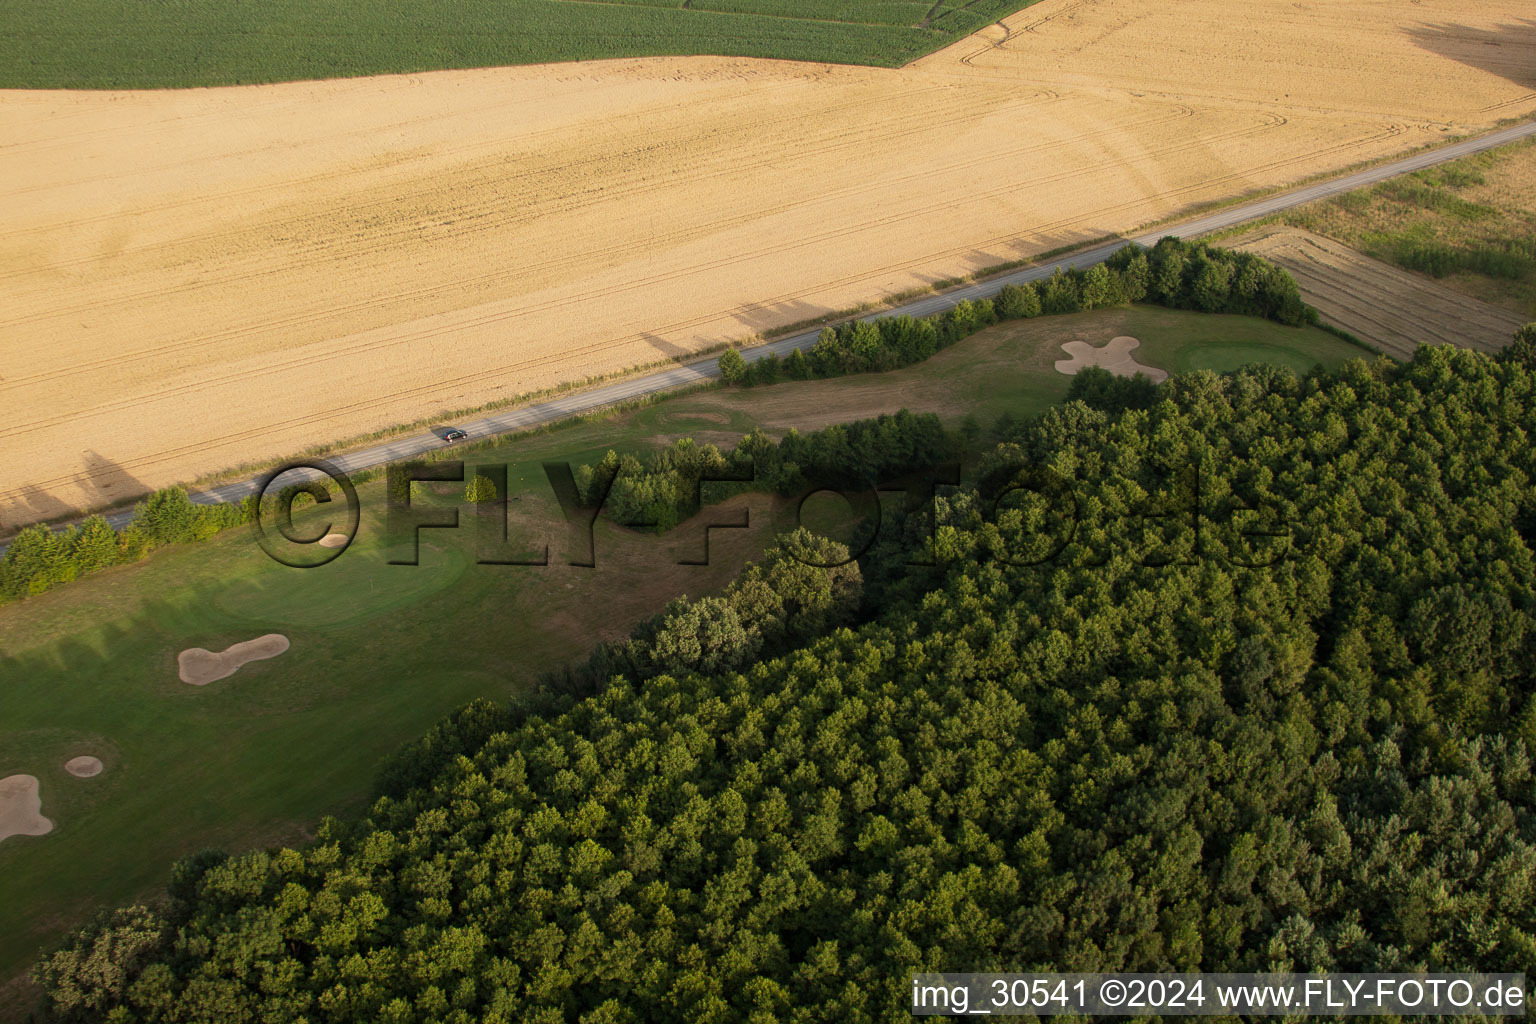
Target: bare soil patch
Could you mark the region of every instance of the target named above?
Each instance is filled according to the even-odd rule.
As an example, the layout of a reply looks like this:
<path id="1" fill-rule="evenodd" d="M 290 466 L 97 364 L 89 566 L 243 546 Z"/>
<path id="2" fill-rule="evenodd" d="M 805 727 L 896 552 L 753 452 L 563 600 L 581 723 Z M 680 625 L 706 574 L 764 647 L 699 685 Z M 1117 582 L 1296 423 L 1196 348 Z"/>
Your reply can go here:
<path id="1" fill-rule="evenodd" d="M 0 779 L 0 843 L 13 836 L 41 836 L 53 830 L 53 822 L 42 815 L 39 782 L 37 778 L 31 775 L 19 774 Z"/>
<path id="2" fill-rule="evenodd" d="M 1336 241 L 1298 229 L 1266 229 L 1228 244 L 1265 256 L 1287 269 L 1296 279 L 1306 302 L 1316 307 L 1325 321 L 1345 330 L 1381 351 L 1400 359 L 1409 359 L 1418 344 L 1450 344 L 1491 353 L 1507 346 L 1522 320 L 1515 314 L 1448 288 L 1426 276 L 1404 271 L 1372 259 Z"/>
<path id="3" fill-rule="evenodd" d="M 658 58 L 187 91 L 0 92 L 0 399 L 9 414 L 0 430 L 0 526 L 115 500 L 214 470 L 675 355 L 1170 215 L 1199 204 L 1394 153 L 1536 110 L 1530 82 L 1500 69 L 1536 66 L 1528 35 L 1508 33 L 1497 67 L 1456 42 L 1457 32 L 1492 34 L 1530 14 L 1528 0 L 1252 2 L 1235 18 L 1230 0 L 1045 0 L 994 28 L 898 71 L 720 58 Z M 60 460 L 60 430 L 79 454 Z"/>
<path id="4" fill-rule="evenodd" d="M 237 643 L 220 652 L 212 652 L 202 648 L 194 648 L 182 651 L 178 657 L 178 667 L 181 681 L 198 687 L 232 675 L 247 663 L 274 657 L 288 650 L 290 643 L 283 634 L 266 634 L 253 640 Z"/>

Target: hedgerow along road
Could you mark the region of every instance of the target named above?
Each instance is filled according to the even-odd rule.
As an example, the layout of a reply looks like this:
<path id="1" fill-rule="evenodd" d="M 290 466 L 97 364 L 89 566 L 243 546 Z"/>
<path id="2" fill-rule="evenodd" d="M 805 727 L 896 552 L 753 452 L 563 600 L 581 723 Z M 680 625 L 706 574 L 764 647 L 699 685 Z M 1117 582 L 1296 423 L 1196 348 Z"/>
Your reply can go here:
<path id="1" fill-rule="evenodd" d="M 1201 217 L 1070 254 L 1052 262 L 1042 263 L 883 310 L 871 318 L 902 315 L 920 317 L 941 313 L 961 301 L 991 298 L 1006 285 L 1040 281 L 1060 269 L 1083 268 L 1103 262 L 1130 241 L 1148 247 L 1164 236 L 1187 238 L 1205 235 L 1406 174 L 1536 136 L 1536 120 L 1294 190 L 1222 209 Z M 719 377 L 715 358 L 702 358 L 694 362 L 584 390 L 460 424 L 470 441 L 535 428 L 619 404 L 707 382 Z M 440 450 L 446 442 L 436 433 L 420 433 L 326 458 L 344 473 L 351 474 Z M 266 475 L 261 474 L 191 494 L 192 500 L 201 504 L 236 502 L 256 493 Z M 821 331 L 819 327 L 762 345 L 743 353 L 749 363 L 773 354 L 782 357 L 795 349 L 811 347 Z M 132 518 L 132 509 L 124 509 L 105 516 L 110 525 L 121 530 Z M 284 481 L 303 478 L 298 472 Z M 1 555 L 9 544 L 0 544 Z"/>

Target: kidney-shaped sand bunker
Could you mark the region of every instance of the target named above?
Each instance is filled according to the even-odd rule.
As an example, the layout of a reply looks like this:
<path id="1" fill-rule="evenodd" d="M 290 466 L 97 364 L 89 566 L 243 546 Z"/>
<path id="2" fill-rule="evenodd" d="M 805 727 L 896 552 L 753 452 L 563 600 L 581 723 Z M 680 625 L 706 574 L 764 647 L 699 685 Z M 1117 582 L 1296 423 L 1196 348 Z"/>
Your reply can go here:
<path id="1" fill-rule="evenodd" d="M 41 814 L 41 799 L 38 779 L 30 775 L 13 775 L 0 780 L 0 841 L 17 835 L 38 836 L 46 834 L 53 829 L 53 822 Z"/>
<path id="2" fill-rule="evenodd" d="M 1128 336 L 1117 336 L 1101 348 L 1084 342 L 1074 341 L 1065 343 L 1060 346 L 1072 359 L 1055 361 L 1054 367 L 1057 371 L 1067 375 L 1075 375 L 1082 369 L 1089 366 L 1099 366 L 1118 376 L 1130 377 L 1139 372 L 1145 375 L 1154 383 L 1160 383 L 1168 377 L 1165 371 L 1138 363 L 1130 353 L 1140 345 L 1139 339 Z"/>
<path id="3" fill-rule="evenodd" d="M 275 657 L 289 649 L 290 644 L 285 635 L 273 633 L 264 635 L 255 639 L 235 644 L 220 652 L 212 652 L 202 648 L 194 648 L 182 651 L 178 657 L 179 674 L 182 681 L 192 685 L 200 686 L 232 675 L 248 662 Z"/>

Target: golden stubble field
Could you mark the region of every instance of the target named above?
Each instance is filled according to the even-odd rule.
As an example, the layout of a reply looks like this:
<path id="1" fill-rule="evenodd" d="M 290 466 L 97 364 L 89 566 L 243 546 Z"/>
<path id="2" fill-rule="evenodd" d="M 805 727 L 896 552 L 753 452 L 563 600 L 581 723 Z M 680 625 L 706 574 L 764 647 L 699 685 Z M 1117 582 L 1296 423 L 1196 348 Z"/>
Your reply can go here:
<path id="1" fill-rule="evenodd" d="M 0 92 L 0 528 L 398 424 L 672 356 L 1074 241 L 1134 227 L 1195 205 L 1398 152 L 1536 111 L 1536 43 L 1527 0 L 1254 0 L 1235 12 L 1231 0 L 1050 0 L 900 71 L 713 58 L 632 60 L 224 89 L 126 93 Z"/>
<path id="2" fill-rule="evenodd" d="M 1265 228 L 1226 244 L 1264 256 L 1288 270 L 1297 280 L 1303 299 L 1317 309 L 1325 321 L 1342 328 L 1381 352 L 1403 360 L 1411 359 L 1418 344 L 1452 344 L 1493 354 L 1507 346 L 1524 321 L 1514 313 L 1456 291 L 1429 278 L 1382 263 L 1329 238 L 1294 228 Z"/>

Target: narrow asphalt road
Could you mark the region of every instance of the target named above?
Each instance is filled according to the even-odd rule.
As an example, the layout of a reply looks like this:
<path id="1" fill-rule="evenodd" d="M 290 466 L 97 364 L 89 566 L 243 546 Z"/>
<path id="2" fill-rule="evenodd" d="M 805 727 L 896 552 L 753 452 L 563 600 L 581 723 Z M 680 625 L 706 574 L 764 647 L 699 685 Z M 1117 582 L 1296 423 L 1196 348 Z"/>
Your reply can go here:
<path id="1" fill-rule="evenodd" d="M 904 314 L 919 317 L 942 312 L 960 301 L 991 297 L 1007 284 L 1037 281 L 1049 277 L 1059 268 L 1090 266 L 1102 262 L 1129 241 L 1150 247 L 1162 236 L 1193 237 L 1215 232 L 1312 202 L 1536 135 L 1536 122 L 1530 122 L 1303 188 L 1222 209 L 1209 215 L 1095 248 L 1077 251 L 1054 262 L 1041 264 L 881 311 L 871 318 Z M 718 377 L 716 362 L 712 358 L 594 388 L 459 424 L 471 440 L 540 426 L 636 398 L 685 387 Z M 444 448 L 442 438 L 425 432 L 327 458 L 333 464 L 348 474 Z M 260 476 L 193 493 L 192 500 L 206 504 L 237 501 L 257 492 Z M 815 343 L 819 328 L 777 340 L 744 353 L 751 362 L 771 352 L 780 356 Z M 131 509 L 108 514 L 107 521 L 120 530 L 131 518 Z"/>

